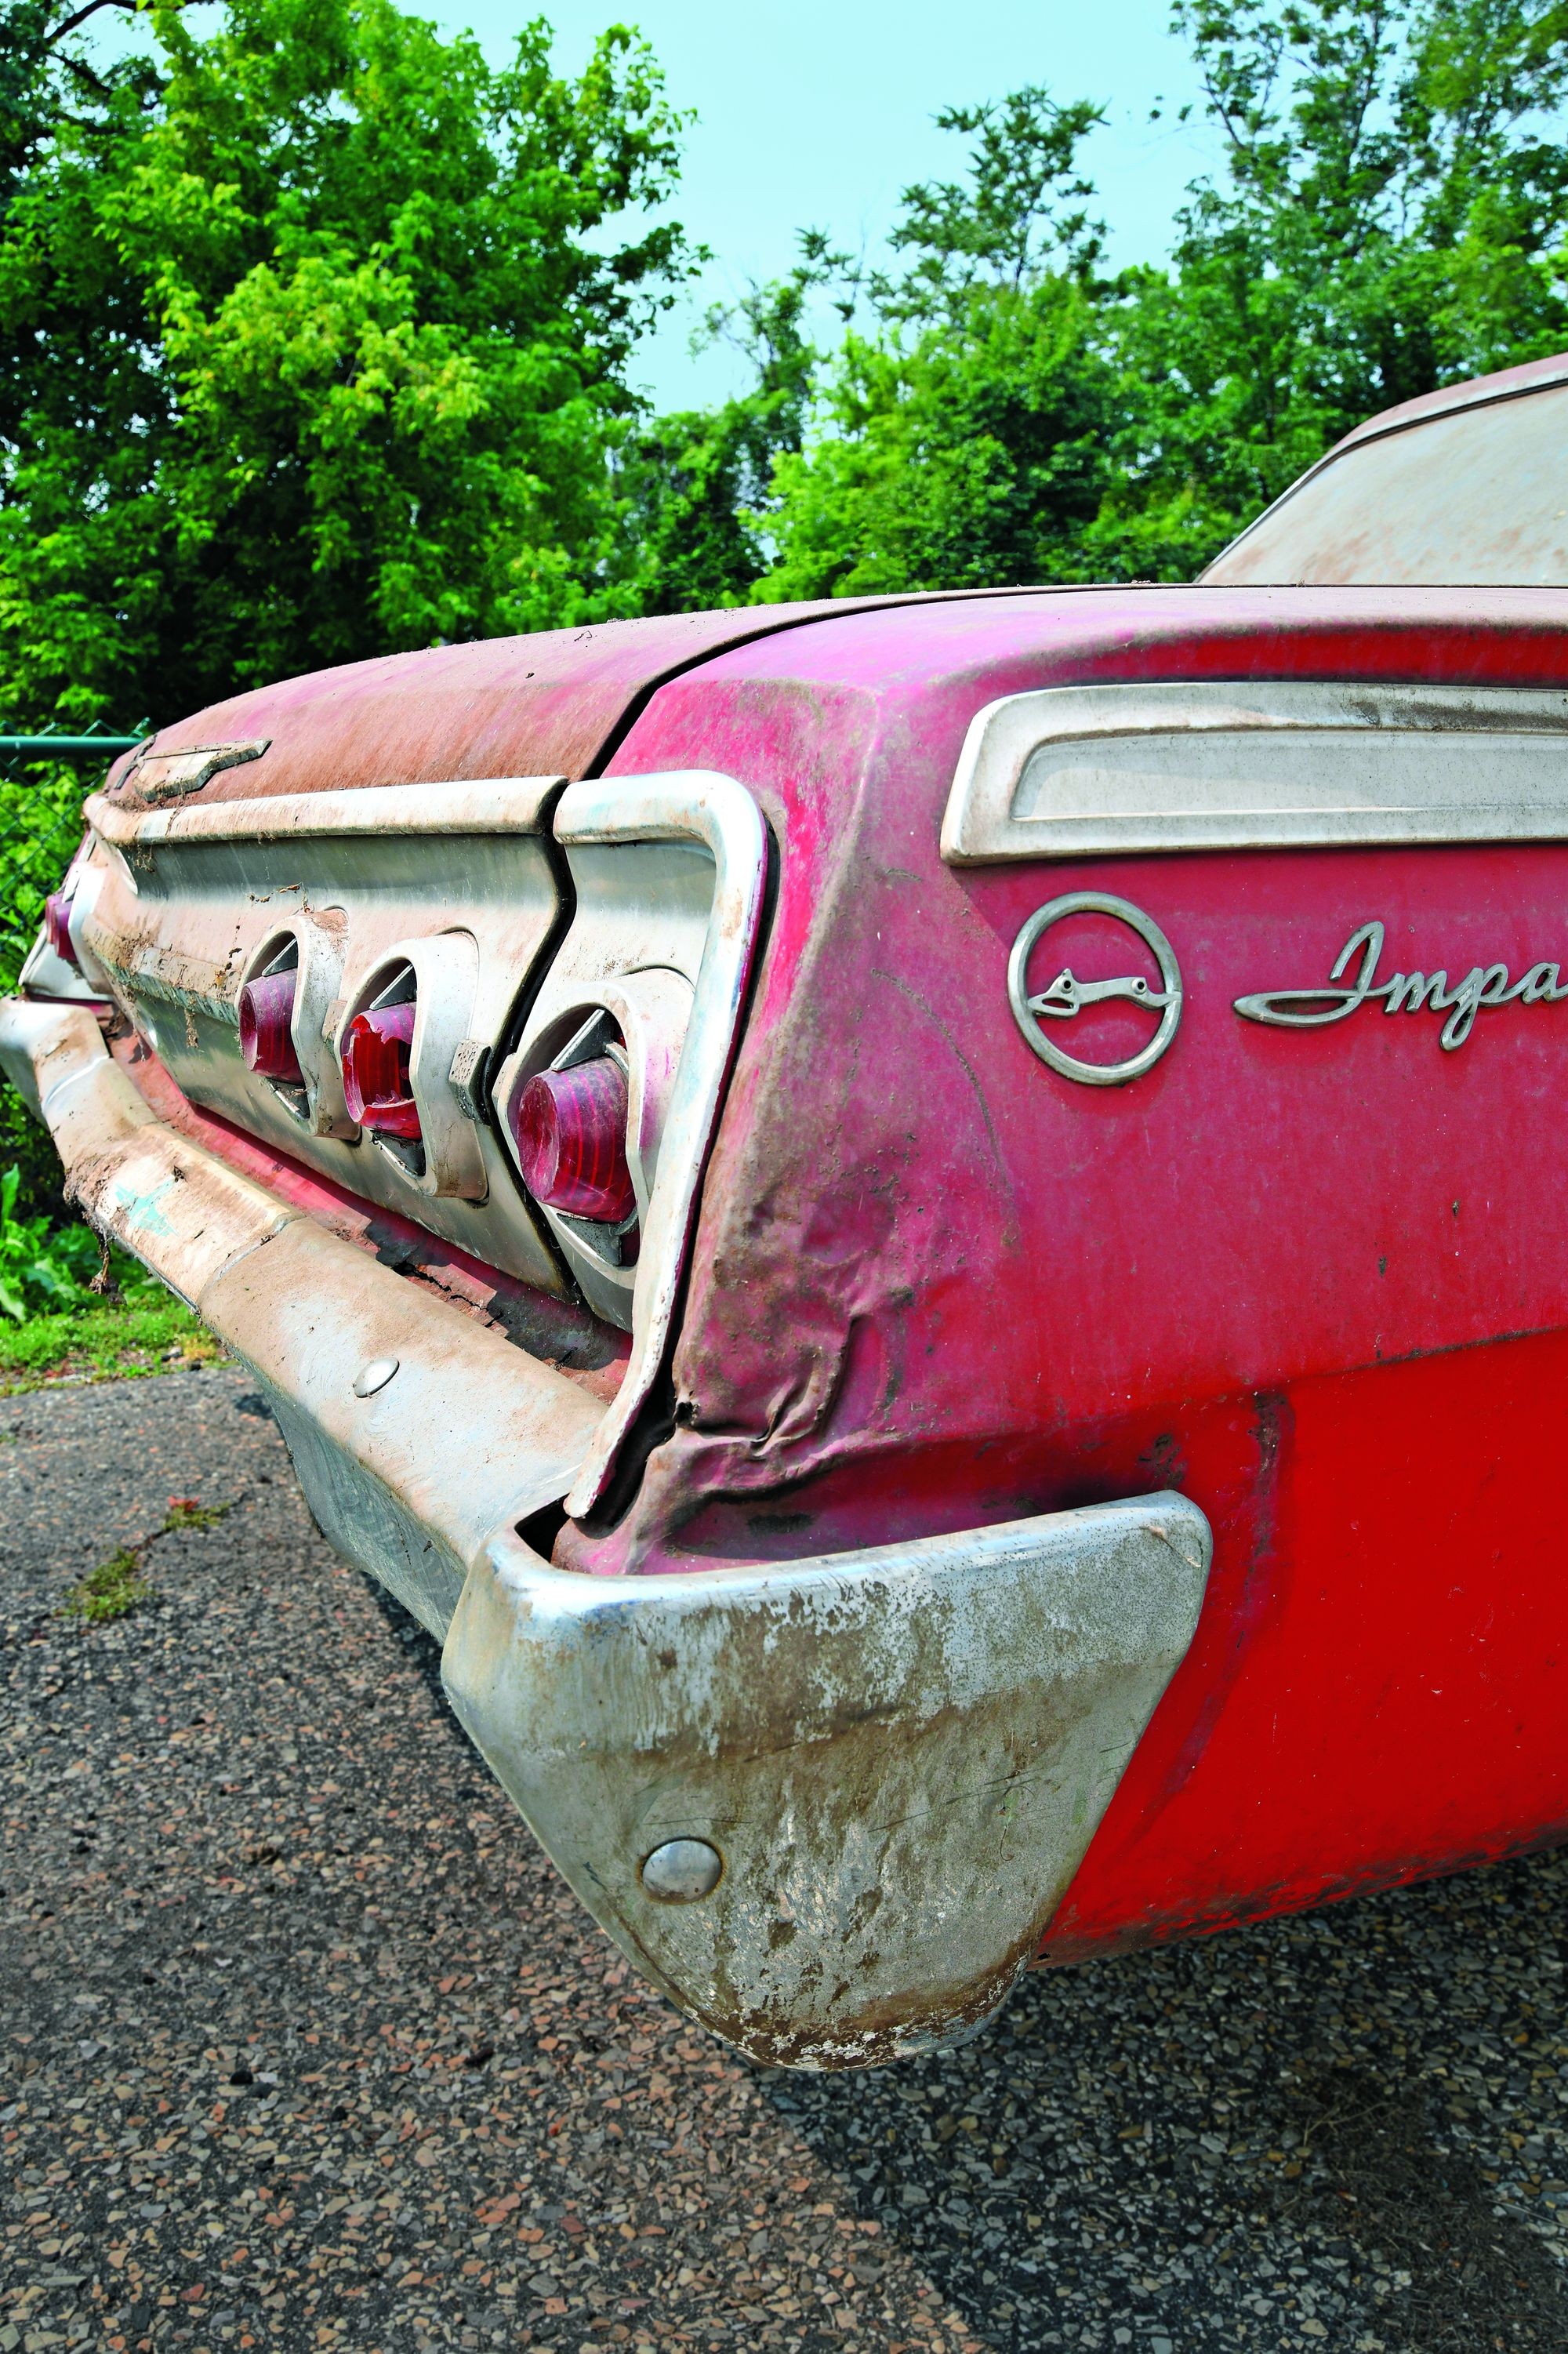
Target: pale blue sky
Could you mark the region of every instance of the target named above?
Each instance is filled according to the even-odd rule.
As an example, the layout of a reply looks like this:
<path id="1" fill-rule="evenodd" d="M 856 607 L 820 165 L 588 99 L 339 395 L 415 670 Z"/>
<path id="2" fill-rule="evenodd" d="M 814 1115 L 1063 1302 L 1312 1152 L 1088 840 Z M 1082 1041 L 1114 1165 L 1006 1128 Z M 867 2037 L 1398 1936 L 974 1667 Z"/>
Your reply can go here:
<path id="1" fill-rule="evenodd" d="M 1165 257 L 1172 214 L 1189 180 L 1216 158 L 1199 121 L 1179 125 L 1174 108 L 1196 90 L 1185 48 L 1168 37 L 1166 0 L 973 0 L 968 7 L 930 0 L 755 0 L 740 7 L 709 0 L 456 0 L 437 11 L 445 27 L 469 26 L 496 59 L 535 8 L 556 27 L 557 64 L 576 70 L 603 26 L 619 18 L 637 24 L 662 64 L 672 101 L 699 115 L 689 134 L 676 216 L 716 257 L 703 291 L 664 325 L 644 354 L 641 380 L 665 408 L 722 396 L 736 380 L 737 362 L 722 349 L 691 358 L 687 345 L 704 308 L 789 266 L 799 226 L 822 226 L 845 248 L 875 247 L 895 217 L 899 190 L 914 178 L 957 175 L 964 143 L 934 129 L 932 116 L 945 104 L 980 101 L 1032 80 L 1062 98 L 1089 97 L 1106 105 L 1108 121 L 1085 151 L 1118 262 Z M 1161 122 L 1147 119 L 1159 95 L 1171 102 Z"/>
<path id="2" fill-rule="evenodd" d="M 877 254 L 911 180 L 960 175 L 965 143 L 934 128 L 941 106 L 984 101 L 1033 80 L 1065 101 L 1086 96 L 1105 107 L 1107 120 L 1083 151 L 1118 264 L 1167 256 L 1173 214 L 1190 180 L 1220 160 L 1200 111 L 1183 125 L 1177 110 L 1198 94 L 1186 48 L 1168 34 L 1168 0 L 402 0 L 450 31 L 471 27 L 495 62 L 505 58 L 520 27 L 539 13 L 555 27 L 557 68 L 579 70 L 599 31 L 616 20 L 636 25 L 661 60 L 673 104 L 697 114 L 686 138 L 682 186 L 670 211 L 715 258 L 705 279 L 643 347 L 634 376 L 662 408 L 699 405 L 739 387 L 745 368 L 724 346 L 692 355 L 690 341 L 706 309 L 789 267 L 800 227 L 822 227 L 840 247 Z M 117 16 L 95 27 L 108 53 L 139 34 Z M 1161 122 L 1149 120 L 1157 97 L 1167 102 Z"/>

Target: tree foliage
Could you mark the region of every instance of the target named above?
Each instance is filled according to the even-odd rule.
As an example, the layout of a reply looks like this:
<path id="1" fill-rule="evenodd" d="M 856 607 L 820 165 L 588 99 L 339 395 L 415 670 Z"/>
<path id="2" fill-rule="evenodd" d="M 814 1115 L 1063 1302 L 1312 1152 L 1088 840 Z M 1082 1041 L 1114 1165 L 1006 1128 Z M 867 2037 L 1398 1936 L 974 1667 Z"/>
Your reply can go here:
<path id="1" fill-rule="evenodd" d="M 679 228 L 645 226 L 617 242 L 612 225 L 670 193 L 680 131 L 647 49 L 620 27 L 604 34 L 579 80 L 553 74 L 545 24 L 525 27 L 510 67 L 491 69 L 472 38 L 446 39 L 387 0 L 230 0 L 216 31 L 196 35 L 172 0 L 150 0 L 152 51 L 100 73 L 58 16 L 52 34 L 37 0 L 4 0 L 8 77 L 0 87 L 12 179 L 0 233 L 0 663 L 5 707 L 16 717 L 124 716 L 128 700 L 167 718 L 246 683 L 392 648 L 535 627 L 623 609 L 633 597 L 610 461 L 635 408 L 624 372 L 637 337 L 687 266 Z"/>
<path id="2" fill-rule="evenodd" d="M 1563 142 L 1568 11 L 1556 0 L 1178 0 L 1175 21 L 1193 46 L 1209 116 L 1224 141 L 1225 172 L 1195 186 L 1181 217 L 1172 270 L 1137 272 L 1112 293 L 1111 313 L 1130 398 L 1132 429 L 1119 446 L 1121 479 L 1108 500 L 1107 543 L 1120 530 L 1139 567 L 1182 578 L 1344 433 L 1372 413 L 1447 383 L 1561 348 L 1568 337 L 1563 247 L 1568 229 L 1568 152 Z"/>
<path id="3" fill-rule="evenodd" d="M 962 148 L 957 171 L 907 188 L 881 267 L 856 267 L 814 230 L 795 270 L 708 323 L 747 356 L 747 388 L 716 407 L 652 419 L 629 388 L 638 338 L 694 260 L 677 228 L 651 224 L 674 186 L 680 128 L 645 48 L 612 28 L 579 80 L 554 73 L 544 23 L 527 27 L 504 70 L 387 0 L 228 0 L 216 30 L 197 36 L 173 0 L 0 1 L 0 676 L 17 719 L 166 716 L 250 680 L 382 650 L 603 615 L 804 595 L 1101 578 L 1186 577 L 1344 429 L 1391 401 L 1568 343 L 1567 0 L 1176 0 L 1224 165 L 1189 191 L 1169 264 L 1111 271 L 1084 153 L 1100 111 L 1034 86 L 938 118 Z M 83 28 L 106 7 L 141 14 L 152 47 L 110 69 L 92 62 Z"/>
<path id="4" fill-rule="evenodd" d="M 891 238 L 892 266 L 848 277 L 850 323 L 821 378 L 810 438 L 776 453 L 769 524 L 778 559 L 758 592 L 770 599 L 984 585 L 999 580 L 1079 577 L 1079 549 L 1106 490 L 1105 425 L 1112 376 L 1098 345 L 1096 271 L 1103 231 L 1085 207 L 1093 191 L 1077 168 L 1078 145 L 1098 115 L 1087 103 L 1062 108 L 1033 85 L 991 107 L 945 110 L 939 125 L 971 142 L 967 176 L 909 186 Z"/>
<path id="5" fill-rule="evenodd" d="M 768 596 L 1099 578 L 1187 577 L 1355 422 L 1414 394 L 1568 344 L 1568 151 L 1563 136 L 1568 5 L 1550 0 L 1178 0 L 1175 22 L 1191 42 L 1224 168 L 1195 186 L 1179 217 L 1172 264 L 1108 273 L 1079 149 L 1098 114 L 1029 86 L 997 105 L 938 118 L 971 143 L 966 174 L 906 191 L 892 246 L 905 266 L 859 282 L 854 323 L 821 366 L 801 444 L 780 450 L 762 515 L 777 562 L 752 593 Z"/>
<path id="6" fill-rule="evenodd" d="M 772 501 L 774 463 L 801 448 L 821 358 L 809 333 L 808 308 L 811 294 L 847 266 L 819 234 L 803 236 L 801 262 L 783 280 L 754 291 L 734 307 L 709 312 L 705 339 L 726 342 L 741 353 L 755 376 L 748 392 L 709 409 L 679 412 L 656 420 L 642 431 L 625 464 L 629 525 L 637 550 L 639 610 L 659 613 L 706 609 L 744 602 L 763 584 L 773 559 L 762 513 Z"/>

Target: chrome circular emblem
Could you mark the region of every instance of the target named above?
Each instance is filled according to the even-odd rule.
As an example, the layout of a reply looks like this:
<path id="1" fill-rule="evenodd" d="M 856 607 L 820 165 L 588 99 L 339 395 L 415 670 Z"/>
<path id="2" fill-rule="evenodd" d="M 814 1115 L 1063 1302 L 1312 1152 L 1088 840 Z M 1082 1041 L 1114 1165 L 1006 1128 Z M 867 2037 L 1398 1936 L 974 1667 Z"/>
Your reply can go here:
<path id="1" fill-rule="evenodd" d="M 1028 1045 L 1047 1066 L 1066 1078 L 1091 1086 L 1120 1086 L 1147 1073 L 1169 1048 L 1180 1024 L 1183 991 L 1179 967 L 1169 940 L 1153 920 L 1130 903 L 1114 895 L 1086 891 L 1065 895 L 1044 905 L 1025 921 L 1015 940 L 1009 961 L 1008 990 L 1012 1011 Z M 1142 974 L 1082 981 L 1066 967 L 1045 990 L 1028 994 L 1026 973 L 1032 953 L 1045 931 L 1064 918 L 1080 914 L 1100 914 L 1126 926 L 1149 948 L 1158 966 L 1161 983 L 1157 988 Z M 1106 1065 L 1086 1062 L 1065 1052 L 1048 1034 L 1045 1023 L 1070 1022 L 1086 1006 L 1120 999 L 1159 1013 L 1159 1024 L 1143 1050 L 1126 1061 Z"/>

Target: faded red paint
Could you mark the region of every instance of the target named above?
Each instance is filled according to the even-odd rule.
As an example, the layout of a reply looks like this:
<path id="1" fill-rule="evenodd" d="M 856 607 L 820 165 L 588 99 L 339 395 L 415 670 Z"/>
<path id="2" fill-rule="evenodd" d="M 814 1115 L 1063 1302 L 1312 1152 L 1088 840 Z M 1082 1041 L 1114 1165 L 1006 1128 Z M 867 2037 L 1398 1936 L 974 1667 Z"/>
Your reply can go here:
<path id="1" fill-rule="evenodd" d="M 947 868 L 938 825 L 966 726 L 1000 695 L 1086 680 L 1287 678 L 1568 685 L 1568 592 L 1192 588 L 1060 592 L 664 623 L 404 657 L 268 691 L 166 732 L 161 747 L 271 733 L 265 759 L 216 778 L 204 797 L 588 767 L 615 741 L 610 774 L 711 767 L 755 790 L 779 843 L 778 899 L 705 1190 L 674 1364 L 675 1427 L 652 1451 L 627 1515 L 608 1535 L 567 1532 L 559 1557 L 599 1571 L 800 1555 L 1178 1485 L 1211 1517 L 1217 1557 L 1202 1622 L 1045 1942 L 1061 1960 L 1440 1869 L 1560 1836 L 1568 1816 L 1563 1595 L 1552 1412 L 1568 1341 L 1568 1259 L 1556 1211 L 1568 1178 L 1568 1007 L 1512 1008 L 1446 1056 L 1433 1019 L 1367 1013 L 1331 1031 L 1290 1034 L 1238 1021 L 1235 996 L 1320 980 L 1357 923 L 1387 925 L 1386 970 L 1568 959 L 1568 846 L 1266 853 Z M 1101 887 L 1133 899 L 1173 941 L 1188 989 L 1171 1053 L 1127 1090 L 1075 1088 L 1031 1055 L 1008 1011 L 1005 960 L 1023 918 L 1060 890 Z M 1147 1036 L 1147 1016 L 1104 1010 L 1097 1051 Z"/>
<path id="2" fill-rule="evenodd" d="M 268 738 L 262 757 L 220 771 L 180 805 L 408 782 L 592 773 L 641 701 L 661 682 L 722 649 L 830 613 L 890 601 L 863 599 L 842 607 L 808 603 L 619 621 L 390 655 L 297 677 L 238 695 L 158 731 L 152 743 L 158 753 Z M 130 779 L 135 756 L 126 753 L 108 771 L 108 784 L 132 811 L 143 805 Z"/>
<path id="3" fill-rule="evenodd" d="M 757 790 L 781 845 L 778 907 L 705 1195 L 675 1369 L 678 1427 L 652 1454 L 631 1512 L 606 1540 L 567 1539 L 570 1558 L 602 1569 L 814 1552 L 1178 1484 L 1213 1518 L 1217 1564 L 1202 1625 L 1046 1942 L 1063 1958 L 1437 1869 L 1555 1836 L 1568 1815 L 1563 1644 L 1568 1633 L 1547 1422 L 1568 1328 L 1568 1260 L 1554 1208 L 1568 1182 L 1568 1009 L 1515 1009 L 1444 1055 L 1432 1018 L 1365 1016 L 1333 1030 L 1293 1034 L 1241 1023 L 1236 995 L 1320 979 L 1357 922 L 1388 925 L 1388 969 L 1568 958 L 1568 848 L 1276 852 L 947 869 L 938 855 L 938 823 L 968 721 L 996 695 L 1068 680 L 1272 677 L 1568 684 L 1568 594 L 1210 589 L 1057 595 L 842 617 L 725 653 L 659 691 L 615 758 L 614 771 L 721 767 Z M 1044 1070 L 1019 1037 L 1004 993 L 1008 947 L 1031 910 L 1067 888 L 1111 889 L 1151 914 L 1175 945 L 1188 989 L 1183 1029 L 1164 1062 L 1128 1089 L 1083 1090 Z"/>

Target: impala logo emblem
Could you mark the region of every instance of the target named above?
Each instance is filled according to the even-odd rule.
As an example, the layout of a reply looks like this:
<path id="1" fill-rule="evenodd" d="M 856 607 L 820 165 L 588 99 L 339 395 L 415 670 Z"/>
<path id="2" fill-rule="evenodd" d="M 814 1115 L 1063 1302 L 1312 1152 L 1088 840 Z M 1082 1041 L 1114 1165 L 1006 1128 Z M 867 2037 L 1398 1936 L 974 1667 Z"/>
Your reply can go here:
<path id="1" fill-rule="evenodd" d="M 1374 919 L 1354 930 L 1330 969 L 1328 984 L 1250 994 L 1234 1001 L 1235 1013 L 1249 1020 L 1272 1026 L 1301 1029 L 1321 1027 L 1345 1020 L 1367 1004 L 1381 1002 L 1384 1014 L 1428 1013 L 1446 1016 L 1437 1043 L 1450 1053 L 1467 1043 L 1480 1011 L 1510 1003 L 1557 1002 L 1568 998 L 1557 962 L 1535 962 L 1516 981 L 1510 981 L 1509 967 L 1502 962 L 1473 967 L 1450 986 L 1446 970 L 1395 972 L 1382 981 L 1375 978 L 1384 945 L 1384 926 Z"/>
<path id="2" fill-rule="evenodd" d="M 1015 939 L 1009 961 L 1008 986 L 1010 1003 L 1027 1044 L 1048 1066 L 1065 1077 L 1088 1086 L 1118 1086 L 1142 1076 L 1164 1055 L 1175 1036 L 1181 1016 L 1182 987 L 1179 966 L 1168 939 L 1154 921 L 1128 901 L 1113 895 L 1086 891 L 1065 895 L 1046 904 L 1027 919 Z M 1033 949 L 1047 930 L 1066 917 L 1082 915 L 1104 916 L 1128 928 L 1151 954 L 1160 973 L 1159 986 L 1141 973 L 1084 981 L 1065 965 L 1048 987 L 1030 995 L 1026 972 Z M 1145 1047 L 1128 1059 L 1109 1065 L 1085 1061 L 1066 1052 L 1050 1033 L 1054 1026 L 1070 1024 L 1085 1008 L 1119 999 L 1158 1013 L 1159 1023 Z"/>

